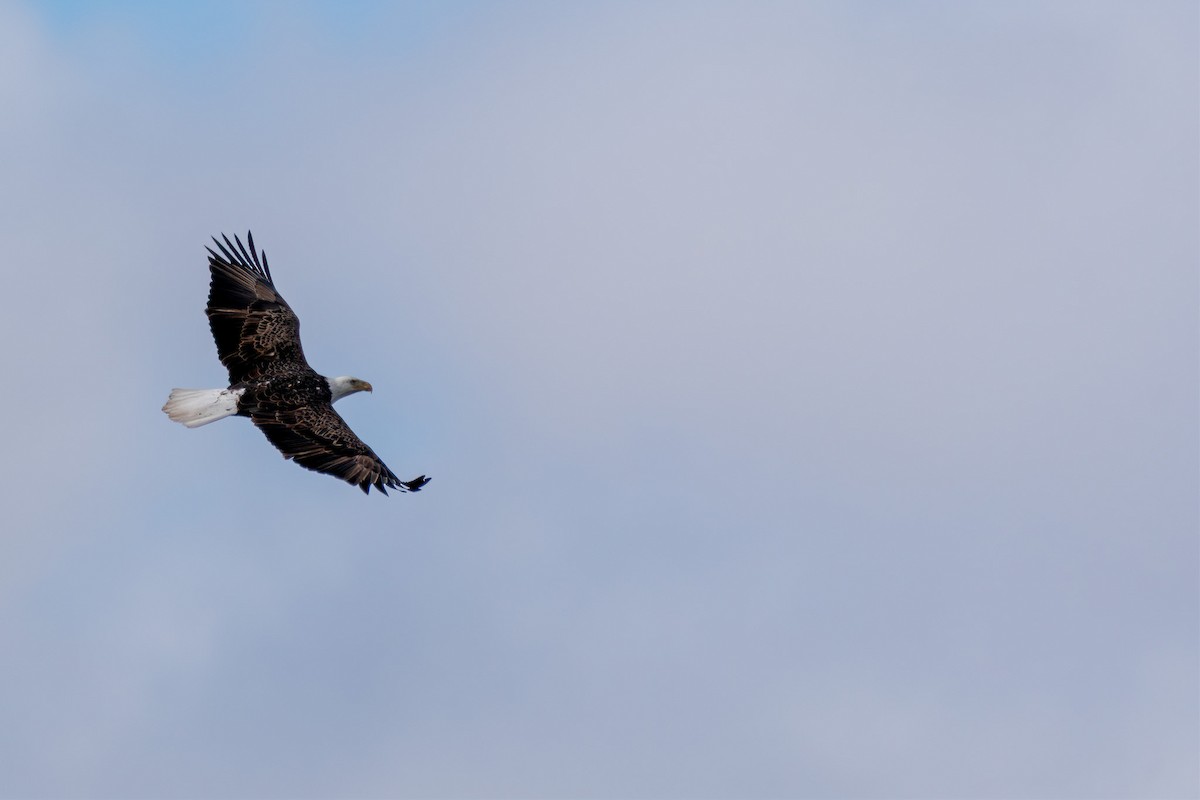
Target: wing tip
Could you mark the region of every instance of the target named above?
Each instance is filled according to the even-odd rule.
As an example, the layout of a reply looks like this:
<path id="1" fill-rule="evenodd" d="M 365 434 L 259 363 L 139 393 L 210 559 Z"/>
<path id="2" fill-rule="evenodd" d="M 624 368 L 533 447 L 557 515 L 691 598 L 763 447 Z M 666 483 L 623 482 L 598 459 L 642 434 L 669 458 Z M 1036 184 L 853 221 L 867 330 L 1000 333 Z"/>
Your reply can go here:
<path id="1" fill-rule="evenodd" d="M 409 481 L 401 481 L 393 475 L 385 477 L 381 475 L 374 481 L 366 480 L 358 484 L 359 488 L 366 494 L 370 495 L 370 489 L 374 488 L 385 496 L 389 496 L 388 488 L 408 493 L 419 492 L 432 478 L 422 475 Z"/>
<path id="2" fill-rule="evenodd" d="M 424 475 L 421 475 L 416 478 L 409 481 L 402 481 L 398 483 L 405 488 L 404 489 L 409 492 L 419 492 L 424 486 L 430 482 L 431 478 Z"/>
<path id="3" fill-rule="evenodd" d="M 210 247 L 205 248 L 210 255 L 210 262 L 234 266 L 265 280 L 273 286 L 273 281 L 267 262 L 265 250 L 260 253 L 255 248 L 251 230 L 247 230 L 249 249 L 243 244 L 239 236 L 235 234 L 232 242 L 226 233 L 221 233 L 221 240 L 213 235 L 212 240 L 219 250 L 220 255 Z"/>

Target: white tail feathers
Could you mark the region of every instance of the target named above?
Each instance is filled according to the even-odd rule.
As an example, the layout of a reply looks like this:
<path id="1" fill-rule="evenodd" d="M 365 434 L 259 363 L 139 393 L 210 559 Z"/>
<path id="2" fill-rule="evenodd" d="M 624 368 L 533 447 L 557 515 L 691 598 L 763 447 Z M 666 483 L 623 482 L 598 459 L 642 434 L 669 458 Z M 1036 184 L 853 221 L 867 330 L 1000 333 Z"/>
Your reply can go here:
<path id="1" fill-rule="evenodd" d="M 202 426 L 237 413 L 237 402 L 246 389 L 185 389 L 175 388 L 162 409 L 172 420 L 191 428 Z"/>

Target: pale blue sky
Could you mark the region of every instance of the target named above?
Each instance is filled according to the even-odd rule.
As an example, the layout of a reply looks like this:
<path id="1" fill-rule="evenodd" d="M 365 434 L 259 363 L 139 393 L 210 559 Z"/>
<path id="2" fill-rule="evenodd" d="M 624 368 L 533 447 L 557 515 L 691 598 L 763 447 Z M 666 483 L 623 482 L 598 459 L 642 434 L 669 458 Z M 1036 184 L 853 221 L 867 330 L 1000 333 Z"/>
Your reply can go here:
<path id="1" fill-rule="evenodd" d="M 1 316 L 4 520 L 0 557 L 0 797 L 1168 797 L 1200 794 L 1200 541 L 1197 14 L 1195 3 L 426 3 L 314 4 L 0 4 L 0 124 L 6 312 Z M 367 378 L 377 391 L 343 400 L 339 410 L 400 476 L 433 475 L 420 496 L 374 497 L 286 463 L 244 419 L 186 431 L 158 411 L 171 386 L 219 386 L 224 377 L 203 318 L 208 236 L 254 228 L 280 289 L 302 317 L 306 354 L 319 371 Z"/>

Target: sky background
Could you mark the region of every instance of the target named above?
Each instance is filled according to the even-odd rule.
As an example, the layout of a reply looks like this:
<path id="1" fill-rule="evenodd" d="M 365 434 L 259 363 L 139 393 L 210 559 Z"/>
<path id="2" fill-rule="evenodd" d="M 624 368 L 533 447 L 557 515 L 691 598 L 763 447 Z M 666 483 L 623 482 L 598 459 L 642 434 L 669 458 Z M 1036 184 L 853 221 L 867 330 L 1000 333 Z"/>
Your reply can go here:
<path id="1" fill-rule="evenodd" d="M 0 210 L 5 308 L 0 320 L 3 528 L 0 538 L 0 796 L 7 798 L 647 797 L 1182 798 L 1200 795 L 1200 547 L 1198 14 L 1195 2 L 477 3 L 28 3 L 0 2 Z M 171 387 L 225 385 L 203 313 L 208 237 L 250 229 L 269 254 L 278 287 L 302 318 L 305 350 L 317 371 L 367 378 L 376 392 L 343 400 L 338 409 L 400 477 L 434 476 L 420 495 L 377 497 L 290 465 L 243 419 L 187 431 L 158 411 Z"/>

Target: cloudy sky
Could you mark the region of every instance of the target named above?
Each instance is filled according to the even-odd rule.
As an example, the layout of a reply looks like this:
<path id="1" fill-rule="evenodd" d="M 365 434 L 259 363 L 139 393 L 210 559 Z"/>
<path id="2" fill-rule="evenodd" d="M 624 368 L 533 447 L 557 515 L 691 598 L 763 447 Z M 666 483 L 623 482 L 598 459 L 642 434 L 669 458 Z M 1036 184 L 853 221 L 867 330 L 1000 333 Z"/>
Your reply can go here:
<path id="1" fill-rule="evenodd" d="M 0 797 L 221 798 L 439 797 L 1182 798 L 1200 794 L 1198 340 L 1198 12 L 1194 2 L 474 3 L 32 3 L 0 2 L 0 201 L 5 311 L 0 317 L 3 527 L 0 537 Z M 401 477 L 434 476 L 421 495 L 376 497 L 286 463 L 244 419 L 186 431 L 158 411 L 171 387 L 225 385 L 203 314 L 208 236 L 251 229 L 269 254 L 278 286 L 302 318 L 306 353 L 319 372 L 365 377 L 377 391 L 343 400 L 340 411 Z"/>

